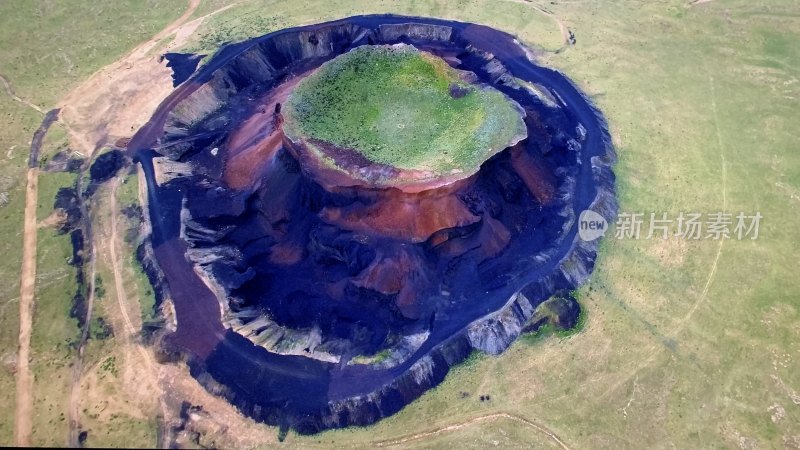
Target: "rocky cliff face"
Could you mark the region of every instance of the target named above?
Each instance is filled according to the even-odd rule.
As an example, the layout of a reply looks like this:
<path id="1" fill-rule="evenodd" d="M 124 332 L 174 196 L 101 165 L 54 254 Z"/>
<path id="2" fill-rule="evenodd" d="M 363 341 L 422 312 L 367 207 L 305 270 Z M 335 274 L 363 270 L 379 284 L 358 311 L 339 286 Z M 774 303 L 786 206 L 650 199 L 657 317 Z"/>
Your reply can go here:
<path id="1" fill-rule="evenodd" d="M 476 350 L 500 354 L 530 325 L 540 304 L 559 291 L 574 289 L 586 280 L 593 268 L 599 241 L 583 242 L 577 234 L 577 216 L 589 208 L 611 221 L 617 214 L 612 166 L 615 158 L 603 117 L 561 73 L 536 66 L 512 36 L 481 26 L 432 19 L 368 16 L 278 32 L 223 51 L 165 101 L 169 107 L 150 147 L 162 154 L 157 170 L 149 171 L 151 196 L 181 200 L 161 203 L 183 205 L 175 210 L 164 210 L 152 202 L 150 212 L 159 241 L 178 240 L 186 244 L 185 253 L 168 257 L 171 264 L 184 259 L 202 278 L 191 279 L 188 275 L 167 280 L 153 264 L 148 272 L 156 286 L 207 282 L 211 295 L 173 296 L 177 311 L 192 310 L 202 302 L 220 302 L 222 317 L 177 318 L 179 330 L 205 320 L 223 320 L 227 329 L 211 352 L 187 346 L 194 375 L 211 391 L 225 397 L 255 419 L 311 433 L 328 428 L 368 424 L 392 414 L 443 380 L 450 368 Z M 351 230 L 321 213 L 327 206 L 353 212 L 376 203 L 379 193 L 354 190 L 327 190 L 305 177 L 301 166 L 282 148 L 264 150 L 266 131 L 236 149 L 241 155 L 254 154 L 247 188 L 234 188 L 224 182 L 232 131 L 260 113 L 268 121 L 271 91 L 286 81 L 357 45 L 409 43 L 436 54 L 501 90 L 525 108 L 529 138 L 489 160 L 473 179 L 449 193 L 475 220 L 437 231 L 422 242 L 399 242 L 398 238 Z M 383 349 L 388 355 L 376 364 L 355 363 L 354 356 L 374 354 Z M 412 282 L 394 283 L 393 272 L 400 272 Z M 380 265 L 387 260 L 396 262 L 388 271 Z M 153 252 L 142 258 L 155 261 Z"/>

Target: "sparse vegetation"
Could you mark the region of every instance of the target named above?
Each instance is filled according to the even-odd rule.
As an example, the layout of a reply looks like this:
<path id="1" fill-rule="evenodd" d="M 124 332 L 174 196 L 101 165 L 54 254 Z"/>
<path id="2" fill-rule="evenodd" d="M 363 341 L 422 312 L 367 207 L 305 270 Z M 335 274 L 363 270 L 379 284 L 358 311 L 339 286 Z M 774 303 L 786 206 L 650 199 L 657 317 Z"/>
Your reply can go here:
<path id="1" fill-rule="evenodd" d="M 89 335 L 89 339 L 101 340 L 106 339 L 114 335 L 110 325 L 103 317 L 99 316 L 94 316 L 90 322 Z"/>
<path id="2" fill-rule="evenodd" d="M 117 376 L 118 372 L 118 369 L 116 365 L 116 356 L 110 356 L 103 360 L 101 364 L 100 363 L 100 368 L 104 371 L 109 373 L 114 376 Z"/>
<path id="3" fill-rule="evenodd" d="M 99 275 L 95 277 L 95 299 L 97 300 L 101 300 L 105 297 L 106 293 L 105 287 L 104 287 L 103 283 L 103 279 Z"/>
<path id="4" fill-rule="evenodd" d="M 385 349 L 380 351 L 373 355 L 369 356 L 359 355 L 352 358 L 351 362 L 355 364 L 379 364 L 387 359 L 391 355 L 391 351 L 389 349 Z"/>

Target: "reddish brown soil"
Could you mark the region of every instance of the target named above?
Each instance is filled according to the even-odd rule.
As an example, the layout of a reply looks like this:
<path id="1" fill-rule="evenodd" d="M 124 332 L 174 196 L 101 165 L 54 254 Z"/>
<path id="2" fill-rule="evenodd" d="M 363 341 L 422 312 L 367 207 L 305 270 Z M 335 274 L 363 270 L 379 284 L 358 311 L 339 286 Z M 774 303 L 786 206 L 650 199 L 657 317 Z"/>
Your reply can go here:
<path id="1" fill-rule="evenodd" d="M 433 190 L 417 194 L 406 193 L 395 189 L 378 192 L 374 203 L 368 205 L 356 204 L 341 208 L 328 206 L 321 211 L 321 218 L 327 222 L 348 230 L 369 233 L 414 242 L 424 242 L 435 232 L 444 229 L 468 225 L 478 221 L 479 217 L 473 215 L 461 200 L 451 192 L 451 187 Z"/>
<path id="2" fill-rule="evenodd" d="M 286 242 L 281 242 L 272 247 L 269 257 L 269 261 L 274 264 L 283 265 L 292 265 L 297 263 L 303 259 L 304 255 L 304 250 L 302 246 Z"/>
<path id="3" fill-rule="evenodd" d="M 277 151 L 281 148 L 284 137 L 282 129 L 283 119 L 280 113 L 276 113 L 276 105 L 284 103 L 298 82 L 308 75 L 304 73 L 291 78 L 274 89 L 259 101 L 258 112 L 243 122 L 240 127 L 231 134 L 226 143 L 226 159 L 224 179 L 228 186 L 235 189 L 241 189 L 254 183 L 259 179 Z"/>
<path id="4" fill-rule="evenodd" d="M 518 145 L 511 149 L 511 160 L 513 168 L 524 182 L 526 186 L 531 193 L 541 204 L 548 204 L 553 197 L 555 190 L 554 185 L 555 181 L 552 172 L 543 167 L 543 163 L 532 156 L 530 152 L 525 151 L 522 147 Z"/>
<path id="5" fill-rule="evenodd" d="M 283 144 L 298 161 L 308 175 L 327 190 L 333 190 L 344 187 L 381 188 L 393 188 L 411 194 L 419 193 L 448 186 L 469 178 L 477 173 L 477 169 L 473 172 L 456 171 L 445 174 L 425 170 L 403 169 L 371 162 L 361 155 L 357 150 L 339 147 L 322 141 L 304 142 L 295 142 L 287 138 Z M 337 161 L 335 166 L 328 161 Z"/>

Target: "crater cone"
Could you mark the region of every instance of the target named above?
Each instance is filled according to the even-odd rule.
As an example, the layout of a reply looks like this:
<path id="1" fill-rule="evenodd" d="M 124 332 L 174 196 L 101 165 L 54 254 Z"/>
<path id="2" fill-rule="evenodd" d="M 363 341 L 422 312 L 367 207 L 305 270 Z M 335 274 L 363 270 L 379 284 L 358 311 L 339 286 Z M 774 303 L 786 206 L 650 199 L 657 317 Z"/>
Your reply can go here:
<path id="1" fill-rule="evenodd" d="M 406 44 L 358 47 L 324 64 L 297 85 L 287 102 L 284 112 L 285 145 L 314 179 L 325 187 L 394 187 L 406 192 L 417 192 L 440 187 L 474 175 L 488 158 L 527 137 L 523 108 L 492 86 L 477 82 L 478 78 L 473 72 L 452 68 L 444 59 Z"/>

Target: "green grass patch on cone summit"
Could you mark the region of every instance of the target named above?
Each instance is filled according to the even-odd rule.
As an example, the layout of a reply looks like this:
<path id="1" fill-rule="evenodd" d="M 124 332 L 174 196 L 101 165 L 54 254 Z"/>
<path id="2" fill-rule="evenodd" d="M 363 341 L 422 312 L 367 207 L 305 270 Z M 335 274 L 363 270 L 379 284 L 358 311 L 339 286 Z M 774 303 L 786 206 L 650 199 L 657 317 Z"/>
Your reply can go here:
<path id="1" fill-rule="evenodd" d="M 336 58 L 299 83 L 287 102 L 285 131 L 290 138 L 317 139 L 345 148 L 357 150 L 371 161 L 403 169 L 429 170 L 444 173 L 455 171 L 474 172 L 486 159 L 525 135 L 526 131 L 518 106 L 501 92 L 491 87 L 474 85 L 464 81 L 459 71 L 450 67 L 444 60 L 406 45 L 392 46 L 362 46 Z"/>

